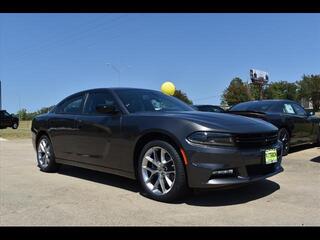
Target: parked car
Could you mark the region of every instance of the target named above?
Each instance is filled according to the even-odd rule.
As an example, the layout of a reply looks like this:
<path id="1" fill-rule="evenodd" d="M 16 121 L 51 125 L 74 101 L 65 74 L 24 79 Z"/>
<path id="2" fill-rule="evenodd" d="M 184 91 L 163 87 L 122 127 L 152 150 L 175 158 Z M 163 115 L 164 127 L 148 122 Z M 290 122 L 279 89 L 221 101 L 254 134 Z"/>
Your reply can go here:
<path id="1" fill-rule="evenodd" d="M 283 171 L 281 166 L 282 154 L 282 144 L 277 137 L 277 128 L 271 124 L 261 120 L 227 114 L 221 114 L 196 111 L 188 105 L 177 99 L 153 90 L 122 88 L 89 89 L 72 95 L 63 100 L 49 113 L 37 116 L 33 119 L 31 128 L 34 147 L 37 153 L 38 167 L 45 172 L 57 171 L 59 164 L 67 164 L 115 174 L 139 180 L 145 195 L 160 201 L 172 201 L 184 195 L 189 188 L 211 188 L 229 186 L 247 183 L 267 178 Z"/>
<path id="2" fill-rule="evenodd" d="M 193 108 L 199 111 L 210 112 L 225 112 L 225 110 L 219 106 L 211 105 L 192 105 Z"/>
<path id="3" fill-rule="evenodd" d="M 304 108 L 301 105 L 294 101 L 286 100 L 262 100 L 258 101 L 253 101 L 241 103 L 234 106 L 227 112 L 240 115 L 256 118 L 259 118 L 269 122 L 279 128 L 279 140 L 283 141 L 284 149 L 284 155 L 288 154 L 290 147 L 305 144 L 320 143 L 320 118 L 314 116 L 314 112 L 306 112 Z"/>
<path id="4" fill-rule="evenodd" d="M 1 129 L 5 128 L 10 127 L 14 129 L 17 129 L 19 125 L 19 118 L 15 116 L 13 115 L 15 114 L 10 114 L 5 110 L 0 110 L 0 127 Z"/>

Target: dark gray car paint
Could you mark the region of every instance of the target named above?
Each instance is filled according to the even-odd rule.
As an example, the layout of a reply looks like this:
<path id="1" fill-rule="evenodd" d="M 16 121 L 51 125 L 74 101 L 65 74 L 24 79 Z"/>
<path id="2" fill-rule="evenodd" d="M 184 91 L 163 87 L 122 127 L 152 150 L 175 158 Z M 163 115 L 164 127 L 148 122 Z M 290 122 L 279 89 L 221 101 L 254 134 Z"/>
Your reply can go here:
<path id="1" fill-rule="evenodd" d="M 57 162 L 108 172 L 128 177 L 135 178 L 134 155 L 136 144 L 144 135 L 151 133 L 159 133 L 164 134 L 173 140 L 177 145 L 185 150 L 189 163 L 186 167 L 189 186 L 194 187 L 206 187 L 206 182 L 208 175 L 212 170 L 220 167 L 239 166 L 246 164 L 261 164 L 261 156 L 263 149 L 246 149 L 198 146 L 187 143 L 186 138 L 192 133 L 198 131 L 212 131 L 228 133 L 267 133 L 278 130 L 275 126 L 262 120 L 222 113 L 212 113 L 195 111 L 171 112 L 152 112 L 128 113 L 115 93 L 113 89 L 93 89 L 72 95 L 67 98 L 81 94 L 85 96 L 89 93 L 99 91 L 111 91 L 115 97 L 119 112 L 115 114 L 104 115 L 66 114 L 57 114 L 54 110 L 47 114 L 37 116 L 32 123 L 33 143 L 35 147 L 39 133 L 47 133 L 54 147 Z M 279 166 L 274 174 L 282 171 L 280 155 Z M 281 144 L 277 143 L 274 147 L 281 151 Z M 240 181 L 251 181 L 244 178 Z M 239 179 L 232 183 L 238 183 Z"/>

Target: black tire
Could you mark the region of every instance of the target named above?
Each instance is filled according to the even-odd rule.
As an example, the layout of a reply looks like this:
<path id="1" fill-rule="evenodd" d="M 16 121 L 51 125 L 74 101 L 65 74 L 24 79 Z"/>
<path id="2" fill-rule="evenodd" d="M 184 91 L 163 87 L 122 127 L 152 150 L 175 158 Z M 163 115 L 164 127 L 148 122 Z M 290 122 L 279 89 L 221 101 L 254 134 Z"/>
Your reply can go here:
<path id="1" fill-rule="evenodd" d="M 38 166 L 42 172 L 55 172 L 59 169 L 60 165 L 56 163 L 55 158 L 55 157 L 51 141 L 50 140 L 46 135 L 42 135 L 44 136 L 41 136 L 37 143 L 37 160 Z M 47 164 L 43 164 L 41 160 L 40 159 L 40 154 L 39 152 L 40 144 L 42 141 L 46 141 L 48 145 L 48 152 L 50 153 Z"/>
<path id="2" fill-rule="evenodd" d="M 13 123 L 12 128 L 13 129 L 17 129 L 19 125 L 18 123 Z"/>
<path id="3" fill-rule="evenodd" d="M 317 143 L 316 141 L 316 146 L 320 146 L 320 128 L 319 126 L 318 136 Z"/>
<path id="4" fill-rule="evenodd" d="M 285 156 L 288 155 L 288 154 L 290 150 L 290 137 L 289 133 L 285 128 L 281 128 L 278 133 L 278 138 L 283 144 L 283 154 L 281 155 Z"/>
<path id="5" fill-rule="evenodd" d="M 143 194 L 148 197 L 155 200 L 163 202 L 172 202 L 177 200 L 188 194 L 189 190 L 187 184 L 187 179 L 184 164 L 178 152 L 172 145 L 167 142 L 159 140 L 155 140 L 146 144 L 143 148 L 140 154 L 138 165 L 138 179 L 143 190 Z M 147 186 L 143 178 L 142 168 L 142 164 L 144 156 L 148 150 L 153 147 L 158 147 L 162 148 L 168 152 L 174 163 L 175 169 L 175 179 L 171 188 L 168 192 L 162 195 L 158 195 L 151 191 Z"/>

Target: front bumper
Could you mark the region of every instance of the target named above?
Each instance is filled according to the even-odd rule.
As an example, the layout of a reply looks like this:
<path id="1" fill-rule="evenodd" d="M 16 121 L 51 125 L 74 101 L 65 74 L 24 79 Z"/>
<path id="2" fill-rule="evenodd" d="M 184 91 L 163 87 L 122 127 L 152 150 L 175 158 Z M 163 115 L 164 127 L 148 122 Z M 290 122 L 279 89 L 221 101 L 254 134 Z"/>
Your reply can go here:
<path id="1" fill-rule="evenodd" d="M 247 183 L 264 179 L 277 174 L 283 171 L 281 164 L 282 158 L 282 145 L 279 141 L 276 143 L 267 147 L 253 148 L 219 147 L 206 146 L 190 144 L 186 150 L 189 162 L 189 163 L 186 167 L 188 179 L 188 183 L 191 188 L 217 188 Z M 266 165 L 264 156 L 267 149 L 277 149 L 277 163 L 267 164 Z M 225 175 L 218 176 L 213 174 L 214 171 L 225 170 L 229 169 L 233 169 L 233 175 Z"/>

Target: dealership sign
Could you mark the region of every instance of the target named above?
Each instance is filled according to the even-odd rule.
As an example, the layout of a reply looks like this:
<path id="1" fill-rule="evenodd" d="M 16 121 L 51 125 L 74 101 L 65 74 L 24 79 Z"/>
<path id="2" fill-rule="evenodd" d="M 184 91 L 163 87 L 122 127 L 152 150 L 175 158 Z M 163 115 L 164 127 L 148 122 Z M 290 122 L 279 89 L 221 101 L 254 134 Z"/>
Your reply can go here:
<path id="1" fill-rule="evenodd" d="M 269 78 L 269 74 L 267 72 L 255 69 L 250 69 L 250 78 L 253 83 L 262 84 L 266 84 L 268 82 Z"/>

